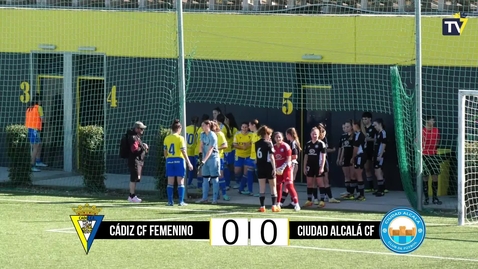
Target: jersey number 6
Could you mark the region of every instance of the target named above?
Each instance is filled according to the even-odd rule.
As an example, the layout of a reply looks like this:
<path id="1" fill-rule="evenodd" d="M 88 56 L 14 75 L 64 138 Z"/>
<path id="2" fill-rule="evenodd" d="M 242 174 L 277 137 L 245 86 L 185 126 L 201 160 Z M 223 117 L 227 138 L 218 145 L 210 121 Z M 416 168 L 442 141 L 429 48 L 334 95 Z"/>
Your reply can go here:
<path id="1" fill-rule="evenodd" d="M 258 148 L 257 151 L 257 157 L 258 159 L 262 159 L 262 155 L 261 148 Z"/>
<path id="2" fill-rule="evenodd" d="M 293 104 L 291 98 L 293 93 L 291 92 L 283 92 L 283 96 L 282 109 L 283 114 L 288 115 L 292 114 L 293 108 Z"/>

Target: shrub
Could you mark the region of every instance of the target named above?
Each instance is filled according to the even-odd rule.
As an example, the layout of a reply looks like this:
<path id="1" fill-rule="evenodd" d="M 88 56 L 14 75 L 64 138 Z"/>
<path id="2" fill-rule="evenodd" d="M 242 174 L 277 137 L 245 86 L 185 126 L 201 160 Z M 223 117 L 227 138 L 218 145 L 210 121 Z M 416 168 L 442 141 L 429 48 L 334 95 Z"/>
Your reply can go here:
<path id="1" fill-rule="evenodd" d="M 23 186 L 32 184 L 31 157 L 31 146 L 29 142 L 27 137 L 28 133 L 28 129 L 23 125 L 8 125 L 6 129 L 7 155 L 9 160 L 9 178 L 12 184 L 17 186 L 21 185 Z"/>
<path id="2" fill-rule="evenodd" d="M 104 192 L 106 189 L 105 182 L 105 161 L 104 138 L 104 132 L 102 127 L 98 126 L 85 126 L 83 127 L 79 127 L 79 170 L 83 177 L 85 187 L 88 191 L 95 192 Z"/>
<path id="3" fill-rule="evenodd" d="M 170 134 L 170 129 L 162 128 L 161 127 L 157 137 L 158 154 L 157 159 L 157 168 L 156 183 L 159 194 L 160 199 L 163 199 L 167 197 L 166 188 L 167 188 L 166 167 L 166 160 L 163 154 L 164 142 L 165 137 Z"/>

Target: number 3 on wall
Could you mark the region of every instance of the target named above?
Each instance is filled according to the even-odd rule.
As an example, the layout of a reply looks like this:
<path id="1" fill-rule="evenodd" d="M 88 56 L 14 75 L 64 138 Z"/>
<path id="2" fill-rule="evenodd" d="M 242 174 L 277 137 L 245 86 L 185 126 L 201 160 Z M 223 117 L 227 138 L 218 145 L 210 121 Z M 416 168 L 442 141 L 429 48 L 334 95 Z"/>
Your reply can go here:
<path id="1" fill-rule="evenodd" d="M 283 97 L 282 110 L 283 114 L 288 115 L 290 115 L 293 111 L 293 104 L 291 99 L 292 95 L 292 92 L 283 92 Z"/>
<path id="2" fill-rule="evenodd" d="M 116 86 L 113 86 L 107 98 L 107 102 L 110 103 L 110 107 L 114 108 L 117 107 L 117 101 L 116 90 Z"/>
<path id="3" fill-rule="evenodd" d="M 22 94 L 20 96 L 20 101 L 23 103 L 28 103 L 30 100 L 30 84 L 27 82 L 23 82 L 20 84 L 20 88 L 22 92 Z"/>

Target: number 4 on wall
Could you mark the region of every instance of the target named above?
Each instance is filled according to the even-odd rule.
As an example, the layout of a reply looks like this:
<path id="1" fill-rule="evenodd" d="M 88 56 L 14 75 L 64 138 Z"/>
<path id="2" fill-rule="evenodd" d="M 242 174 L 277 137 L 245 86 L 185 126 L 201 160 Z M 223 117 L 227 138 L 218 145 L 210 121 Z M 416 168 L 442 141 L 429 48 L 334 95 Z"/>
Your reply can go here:
<path id="1" fill-rule="evenodd" d="M 116 90 L 116 86 L 113 86 L 107 98 L 107 102 L 110 103 L 110 107 L 115 108 L 117 107 L 117 101 Z"/>

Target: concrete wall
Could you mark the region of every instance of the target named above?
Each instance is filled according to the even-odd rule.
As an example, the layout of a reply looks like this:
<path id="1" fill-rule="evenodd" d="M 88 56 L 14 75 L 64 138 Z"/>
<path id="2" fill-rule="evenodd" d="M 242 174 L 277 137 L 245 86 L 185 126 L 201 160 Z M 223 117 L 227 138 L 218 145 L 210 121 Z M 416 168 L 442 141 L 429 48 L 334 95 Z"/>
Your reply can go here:
<path id="1" fill-rule="evenodd" d="M 332 89 L 325 93 L 319 93 L 317 101 L 307 106 L 312 110 L 320 110 L 316 115 L 327 122 L 330 145 L 335 146 L 341 131 L 341 122 L 352 118 L 359 119 L 364 110 L 373 111 L 374 117 L 382 117 L 387 125 L 387 131 L 393 139 L 395 132 L 393 128 L 392 104 L 388 66 L 343 65 L 313 65 L 280 63 L 219 61 L 197 61 L 191 62 L 189 75 L 187 113 L 189 119 L 192 115 L 212 114 L 212 109 L 218 105 L 225 113 L 233 112 L 238 122 L 251 120 L 255 118 L 277 130 L 283 131 L 292 126 L 304 131 L 305 143 L 310 125 L 306 121 L 308 113 L 302 110 L 302 85 L 331 85 Z M 152 151 L 146 162 L 145 171 L 146 175 L 154 175 L 156 170 L 155 161 L 158 153 L 156 135 L 161 125 L 167 127 L 178 111 L 176 84 L 176 61 L 166 59 L 106 57 L 106 74 L 102 74 L 103 61 L 75 57 L 73 72 L 75 78 L 73 88 L 76 92 L 76 76 L 105 76 L 106 95 L 113 86 L 117 87 L 118 106 L 113 108 L 105 101 L 107 156 L 107 173 L 127 173 L 126 165 L 118 156 L 118 145 L 121 134 L 137 120 L 143 121 L 148 127 L 144 139 L 146 143 L 152 145 Z M 435 116 L 443 138 L 442 147 L 455 147 L 457 120 L 457 92 L 459 88 L 474 89 L 478 78 L 478 68 L 444 67 L 425 67 L 423 75 L 424 83 L 424 114 Z M 29 54 L 1 53 L 0 58 L 0 97 L 1 102 L 0 137 L 0 166 L 7 166 L 5 127 L 10 124 L 23 124 L 26 105 L 20 101 L 21 83 L 30 81 Z M 394 144 L 389 147 L 390 153 L 385 170 L 390 189 L 401 189 Z M 34 61 L 34 76 L 40 74 L 61 75 L 62 67 L 57 56 L 56 60 Z M 282 92 L 293 92 L 294 113 L 287 115 L 282 114 Z M 408 88 L 414 85 L 413 67 L 401 67 L 401 75 Z M 336 187 L 342 185 L 341 171 L 332 165 L 331 180 Z M 60 154 L 60 150 L 50 150 L 46 144 L 44 150 L 50 154 Z M 71 109 L 76 123 L 76 101 Z M 30 90 L 35 91 L 35 78 Z M 330 159 L 334 162 L 336 155 L 331 154 Z M 62 132 L 57 132 L 56 136 L 60 137 Z"/>

